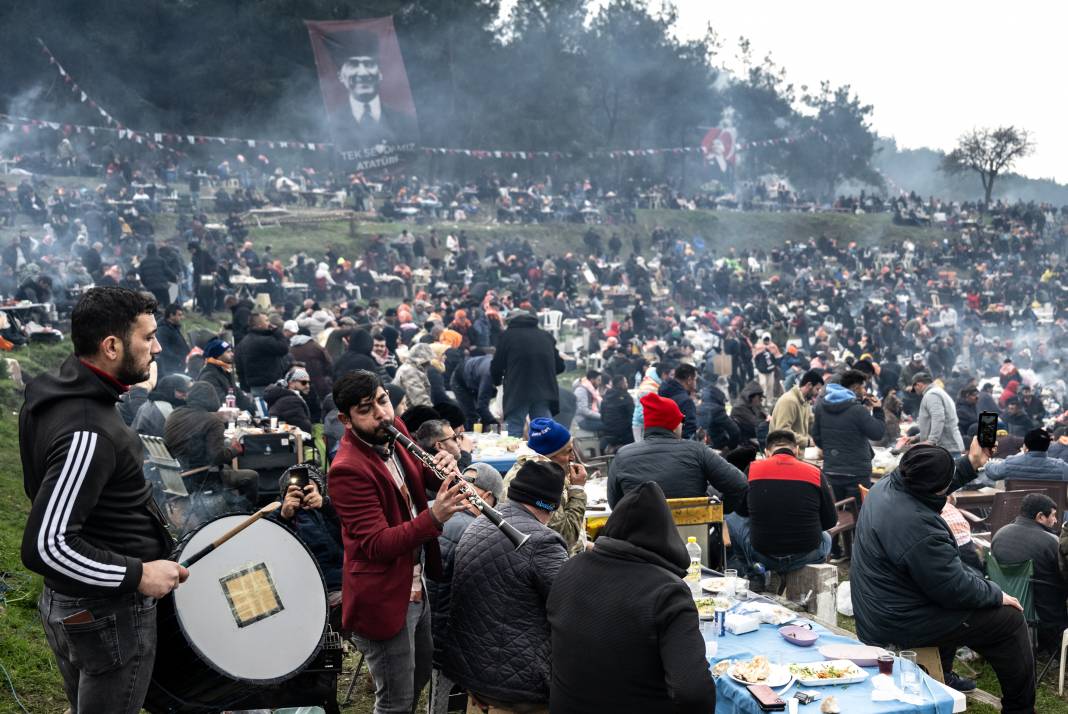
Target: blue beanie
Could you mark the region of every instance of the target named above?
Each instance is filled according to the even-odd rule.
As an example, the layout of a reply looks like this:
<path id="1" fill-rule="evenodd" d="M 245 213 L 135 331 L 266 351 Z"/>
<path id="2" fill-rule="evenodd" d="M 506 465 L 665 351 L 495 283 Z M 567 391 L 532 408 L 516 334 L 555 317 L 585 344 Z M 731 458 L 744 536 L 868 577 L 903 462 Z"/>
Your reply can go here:
<path id="1" fill-rule="evenodd" d="M 564 426 L 549 418 L 540 417 L 531 420 L 529 427 L 529 436 L 527 444 L 534 451 L 543 456 L 550 456 L 558 452 L 569 444 L 571 440 L 571 434 Z"/>
<path id="2" fill-rule="evenodd" d="M 204 350 L 204 356 L 207 358 L 218 358 L 231 348 L 230 344 L 227 342 L 218 338 L 213 338 L 206 346 Z"/>

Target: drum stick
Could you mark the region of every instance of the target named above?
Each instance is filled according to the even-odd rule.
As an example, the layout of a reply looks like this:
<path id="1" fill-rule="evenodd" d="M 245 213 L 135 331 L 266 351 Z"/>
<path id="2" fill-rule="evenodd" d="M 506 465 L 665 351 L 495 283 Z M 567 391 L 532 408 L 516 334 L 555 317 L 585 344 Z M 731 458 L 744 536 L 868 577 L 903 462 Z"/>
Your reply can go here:
<path id="1" fill-rule="evenodd" d="M 216 539 L 211 543 L 181 562 L 180 565 L 187 568 L 198 561 L 264 516 L 272 512 L 280 507 L 281 503 L 276 501 L 264 507 Z"/>

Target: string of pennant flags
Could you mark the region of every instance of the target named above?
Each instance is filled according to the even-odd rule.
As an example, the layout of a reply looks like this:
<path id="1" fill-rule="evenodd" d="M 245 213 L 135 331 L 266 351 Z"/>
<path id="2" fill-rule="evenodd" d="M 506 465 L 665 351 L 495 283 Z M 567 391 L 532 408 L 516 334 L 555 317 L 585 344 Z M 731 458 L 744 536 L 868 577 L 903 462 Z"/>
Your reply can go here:
<path id="1" fill-rule="evenodd" d="M 88 94 L 62 65 L 41 38 L 37 38 L 43 52 L 78 101 L 88 106 L 103 118 L 107 126 L 87 125 L 0 114 L 0 129 L 27 134 L 34 130 L 52 130 L 62 132 L 67 135 L 108 133 L 117 135 L 118 139 L 132 141 L 153 150 L 176 151 L 172 147 L 184 145 L 193 146 L 217 145 L 250 148 L 287 149 L 321 152 L 332 150 L 332 142 L 312 142 L 301 140 L 269 140 L 169 132 L 134 130 L 123 124 Z M 464 156 L 478 160 L 497 159 L 509 159 L 513 160 L 599 158 L 620 159 L 638 157 L 670 155 L 708 155 L 708 151 L 703 145 L 665 148 L 611 149 L 587 151 L 526 151 L 491 149 L 467 149 L 448 147 L 420 147 L 416 149 L 425 155 Z M 798 135 L 738 143 L 735 150 L 791 145 L 810 135 L 815 135 L 829 143 L 828 137 L 814 127 Z"/>

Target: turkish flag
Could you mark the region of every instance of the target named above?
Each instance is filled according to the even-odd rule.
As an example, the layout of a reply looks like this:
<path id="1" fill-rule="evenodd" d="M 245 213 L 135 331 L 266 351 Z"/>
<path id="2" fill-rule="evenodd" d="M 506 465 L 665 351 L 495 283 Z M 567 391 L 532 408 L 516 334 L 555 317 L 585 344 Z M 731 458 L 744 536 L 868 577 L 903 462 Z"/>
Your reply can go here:
<path id="1" fill-rule="evenodd" d="M 734 129 L 710 128 L 702 140 L 701 145 L 708 161 L 716 161 L 722 171 L 726 171 L 727 164 L 734 166 L 736 159 Z"/>

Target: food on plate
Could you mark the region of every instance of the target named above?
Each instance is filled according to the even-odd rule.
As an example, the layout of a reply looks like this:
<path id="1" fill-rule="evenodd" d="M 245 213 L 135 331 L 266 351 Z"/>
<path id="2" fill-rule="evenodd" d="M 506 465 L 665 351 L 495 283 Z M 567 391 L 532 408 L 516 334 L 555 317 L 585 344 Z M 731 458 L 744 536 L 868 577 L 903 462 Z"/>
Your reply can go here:
<path id="1" fill-rule="evenodd" d="M 839 705 L 834 695 L 830 695 L 825 699 L 821 705 L 821 712 L 824 714 L 840 714 L 841 710 Z"/>
<path id="2" fill-rule="evenodd" d="M 716 577 L 712 578 L 704 578 L 700 583 L 702 590 L 706 592 L 717 593 L 723 592 L 729 589 L 732 583 L 725 577 Z"/>
<path id="3" fill-rule="evenodd" d="M 712 674 L 715 676 L 722 676 L 730 667 L 732 663 L 729 659 L 718 661 L 712 669 Z"/>
<path id="4" fill-rule="evenodd" d="M 744 662 L 740 662 L 733 667 L 732 675 L 736 678 L 752 684 L 764 682 L 769 676 L 771 672 L 771 668 L 767 657 L 761 655 L 757 655 L 751 660 Z"/>
<path id="5" fill-rule="evenodd" d="M 854 673 L 852 667 L 847 667 L 833 663 L 826 663 L 802 664 L 791 665 L 790 669 L 793 674 L 805 679 L 836 679 L 850 676 Z"/>
<path id="6" fill-rule="evenodd" d="M 711 619 L 714 615 L 716 609 L 724 610 L 729 609 L 732 603 L 728 598 L 719 598 L 709 597 L 695 599 L 695 605 L 697 606 L 699 617 L 706 619 Z"/>

